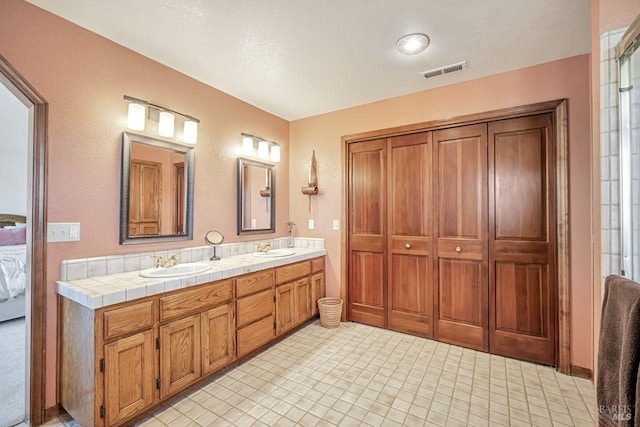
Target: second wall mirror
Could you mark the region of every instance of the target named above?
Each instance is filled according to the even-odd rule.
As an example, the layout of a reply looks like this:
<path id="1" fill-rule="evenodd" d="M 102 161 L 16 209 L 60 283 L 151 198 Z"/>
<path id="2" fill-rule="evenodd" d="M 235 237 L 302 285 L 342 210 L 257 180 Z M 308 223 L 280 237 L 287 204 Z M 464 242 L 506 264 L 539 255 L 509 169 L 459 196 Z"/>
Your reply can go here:
<path id="1" fill-rule="evenodd" d="M 120 243 L 125 244 L 181 240 L 191 240 L 193 235 L 193 193 L 194 171 L 194 148 L 133 133 L 123 132 L 122 157 Z"/>
<path id="2" fill-rule="evenodd" d="M 275 233 L 275 175 L 274 165 L 246 159 L 240 158 L 238 164 L 238 178 L 237 223 L 238 235 L 250 234 Z"/>

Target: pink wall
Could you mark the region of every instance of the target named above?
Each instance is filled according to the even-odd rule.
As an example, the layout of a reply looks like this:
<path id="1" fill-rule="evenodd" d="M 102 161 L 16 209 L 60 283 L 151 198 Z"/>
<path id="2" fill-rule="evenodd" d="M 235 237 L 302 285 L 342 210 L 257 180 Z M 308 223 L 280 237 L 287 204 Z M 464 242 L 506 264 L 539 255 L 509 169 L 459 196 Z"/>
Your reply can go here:
<path id="1" fill-rule="evenodd" d="M 571 318 L 572 364 L 592 369 L 592 310 L 590 269 L 585 267 L 591 262 L 590 157 L 589 54 L 448 86 L 295 121 L 290 124 L 291 155 L 290 174 L 290 204 L 291 218 L 301 229 L 298 234 L 325 237 L 328 255 L 327 266 L 327 293 L 334 296 L 339 295 L 341 267 L 341 232 L 332 230 L 332 220 L 342 218 L 344 207 L 342 203 L 342 159 L 341 137 L 345 135 L 504 108 L 563 98 L 569 98 L 570 177 L 571 268 Z M 306 185 L 309 159 L 314 148 L 317 156 L 320 194 L 313 198 L 309 214 L 307 197 L 301 194 L 300 187 Z M 306 230 L 309 217 L 315 220 L 315 230 Z"/>
<path id="2" fill-rule="evenodd" d="M 67 259 L 205 245 L 204 236 L 209 229 L 219 229 L 228 242 L 257 239 L 253 236 L 240 238 L 236 236 L 236 169 L 242 131 L 280 143 L 283 159 L 277 167 L 277 237 L 285 236 L 288 217 L 288 122 L 212 88 L 20 0 L 1 0 L 0 5 L 0 52 L 41 94 L 49 102 L 48 159 L 48 222 L 80 222 L 82 240 L 78 242 L 48 244 L 47 276 L 48 309 L 47 314 L 47 356 L 46 407 L 56 403 L 56 300 L 54 282 L 59 279 L 60 261 Z M 124 93 L 191 115 L 201 119 L 195 161 L 194 241 L 185 242 L 120 246 L 118 242 L 121 153 L 121 135 L 126 125 L 127 103 L 123 99 Z"/>

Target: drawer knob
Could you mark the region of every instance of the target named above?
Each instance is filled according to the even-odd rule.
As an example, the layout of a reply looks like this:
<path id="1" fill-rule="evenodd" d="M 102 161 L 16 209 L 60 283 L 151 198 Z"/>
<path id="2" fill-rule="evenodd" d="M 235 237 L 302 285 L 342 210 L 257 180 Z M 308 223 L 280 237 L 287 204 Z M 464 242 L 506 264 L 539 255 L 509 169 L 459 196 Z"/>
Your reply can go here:
<path id="1" fill-rule="evenodd" d="M 457 253 L 461 253 L 462 252 L 462 248 L 459 246 L 458 245 L 455 249 Z"/>
<path id="2" fill-rule="evenodd" d="M 405 244 L 405 248 L 408 249 L 410 249 L 412 246 L 412 244 L 408 242 L 408 243 Z"/>

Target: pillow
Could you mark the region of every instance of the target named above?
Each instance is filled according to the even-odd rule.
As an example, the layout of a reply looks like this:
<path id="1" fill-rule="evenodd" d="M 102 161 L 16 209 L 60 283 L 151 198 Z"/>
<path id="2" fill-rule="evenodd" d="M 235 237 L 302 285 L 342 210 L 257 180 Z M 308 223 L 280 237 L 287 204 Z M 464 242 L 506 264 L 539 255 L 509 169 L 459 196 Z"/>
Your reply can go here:
<path id="1" fill-rule="evenodd" d="M 18 227 L 20 228 L 6 229 L 7 228 L 0 229 L 0 246 L 5 246 L 26 244 L 26 227 Z"/>
<path id="2" fill-rule="evenodd" d="M 27 223 L 25 222 L 15 222 L 15 226 L 19 228 L 26 227 L 27 225 Z"/>

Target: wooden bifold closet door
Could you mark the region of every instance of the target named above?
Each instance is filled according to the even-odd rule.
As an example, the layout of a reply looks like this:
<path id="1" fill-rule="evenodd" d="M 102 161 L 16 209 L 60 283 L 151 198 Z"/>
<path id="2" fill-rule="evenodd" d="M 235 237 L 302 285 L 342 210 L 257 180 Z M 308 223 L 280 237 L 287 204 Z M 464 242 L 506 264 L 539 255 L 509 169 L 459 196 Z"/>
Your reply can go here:
<path id="1" fill-rule="evenodd" d="M 490 294 L 490 348 L 492 353 L 552 365 L 556 364 L 556 310 L 555 306 L 557 287 L 555 268 L 556 231 L 555 182 L 554 170 L 555 158 L 552 142 L 550 114 L 527 117 L 489 123 L 489 200 Z"/>
<path id="2" fill-rule="evenodd" d="M 556 237 L 554 156 L 551 114 L 543 114 L 353 143 L 348 144 L 348 316 L 350 320 L 410 333 L 483 351 L 551 365 L 556 364 Z"/>
<path id="3" fill-rule="evenodd" d="M 433 309 L 432 270 L 432 215 L 431 211 L 432 155 L 432 132 L 421 133 L 390 138 L 387 142 L 388 152 L 388 229 L 387 256 L 389 273 L 388 288 L 388 328 L 428 337 L 433 337 L 432 313 Z"/>
<path id="4" fill-rule="evenodd" d="M 488 294 L 487 277 L 488 273 L 487 206 L 487 124 L 480 124 L 447 129 L 435 132 L 434 138 L 437 185 L 436 207 L 437 217 L 437 236 L 435 252 L 436 261 L 435 336 L 438 340 L 484 351 L 488 350 Z"/>

